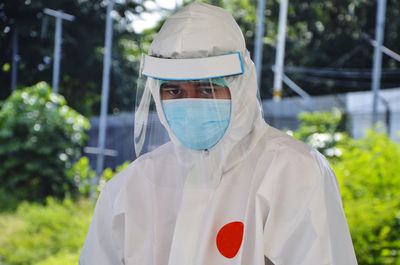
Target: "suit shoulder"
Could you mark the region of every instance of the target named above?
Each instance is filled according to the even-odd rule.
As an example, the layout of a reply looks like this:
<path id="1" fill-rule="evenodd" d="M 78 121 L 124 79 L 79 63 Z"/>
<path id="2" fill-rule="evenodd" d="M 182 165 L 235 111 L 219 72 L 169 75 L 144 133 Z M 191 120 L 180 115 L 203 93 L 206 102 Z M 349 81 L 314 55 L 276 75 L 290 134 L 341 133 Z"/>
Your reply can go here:
<path id="1" fill-rule="evenodd" d="M 269 127 L 265 135 L 263 140 L 268 149 L 272 149 L 276 154 L 286 154 L 290 156 L 296 156 L 300 155 L 309 156 L 312 152 L 316 151 L 315 149 L 301 141 L 296 139 L 289 135 L 271 126 Z"/>

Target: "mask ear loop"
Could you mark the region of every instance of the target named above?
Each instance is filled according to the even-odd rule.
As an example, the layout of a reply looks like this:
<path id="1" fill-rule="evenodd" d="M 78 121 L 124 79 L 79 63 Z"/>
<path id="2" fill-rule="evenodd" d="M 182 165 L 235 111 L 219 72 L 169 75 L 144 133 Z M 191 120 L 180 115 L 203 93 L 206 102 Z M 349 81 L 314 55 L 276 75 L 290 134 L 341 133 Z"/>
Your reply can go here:
<path id="1" fill-rule="evenodd" d="M 146 84 L 141 101 L 135 113 L 134 132 L 134 145 L 136 156 L 137 157 L 139 156 L 144 144 L 146 134 L 147 130 L 148 117 L 149 113 L 149 108 L 151 100 L 151 95 L 149 87 L 149 80 L 147 80 Z"/>

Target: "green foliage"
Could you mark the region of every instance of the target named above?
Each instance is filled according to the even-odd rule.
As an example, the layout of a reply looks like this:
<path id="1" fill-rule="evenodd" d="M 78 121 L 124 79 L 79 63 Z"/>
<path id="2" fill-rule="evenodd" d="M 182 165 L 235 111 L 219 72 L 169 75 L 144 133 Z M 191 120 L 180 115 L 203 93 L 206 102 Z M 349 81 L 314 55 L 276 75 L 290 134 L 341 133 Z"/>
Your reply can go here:
<path id="1" fill-rule="evenodd" d="M 127 161 L 122 164 L 116 167 L 116 170 L 114 171 L 110 168 L 106 168 L 103 172 L 101 179 L 103 182 L 107 182 L 108 181 L 114 176 L 120 172 L 124 169 L 132 162 L 129 161 Z"/>
<path id="2" fill-rule="evenodd" d="M 74 182 L 79 191 L 80 195 L 86 197 L 89 195 L 91 182 L 95 175 L 95 171 L 90 167 L 89 160 L 87 157 L 84 156 L 74 163 L 72 167 L 68 170 L 67 174 Z"/>
<path id="3" fill-rule="evenodd" d="M 67 170 L 71 168 L 73 163 L 81 154 L 80 148 L 85 142 L 87 138 L 85 132 L 90 126 L 89 121 L 84 117 L 66 105 L 66 101 L 62 96 L 52 93 L 50 87 L 44 83 L 39 83 L 33 87 L 17 90 L 6 100 L 0 111 L 0 160 L 2 164 L 0 168 L 0 184 L 6 191 L 13 192 L 16 197 L 20 199 L 40 200 L 50 195 L 60 197 L 74 192 L 76 188 L 72 179 L 67 177 Z"/>
<path id="4" fill-rule="evenodd" d="M 344 122 L 342 113 L 337 110 L 330 112 L 303 113 L 299 115 L 300 129 L 294 133 L 295 137 L 316 148 L 329 158 L 338 177 L 344 206 L 359 264 L 364 265 L 384 265 L 389 264 L 400 265 L 400 146 L 392 141 L 385 135 L 370 131 L 364 138 L 357 140 L 350 138 L 342 129 Z"/>
<path id="5" fill-rule="evenodd" d="M 330 159 L 337 158 L 341 156 L 340 144 L 349 140 L 348 135 L 343 130 L 343 114 L 339 109 L 334 109 L 330 112 L 304 112 L 300 114 L 298 118 L 300 122 L 299 129 L 294 133 L 294 137 L 301 140 L 306 143 L 315 148 Z"/>
<path id="6" fill-rule="evenodd" d="M 68 174 L 74 181 L 79 190 L 80 195 L 86 197 L 89 195 L 91 182 L 95 176 L 95 172 L 90 166 L 88 157 L 81 157 L 72 167 L 68 172 Z M 101 189 L 105 184 L 110 179 L 129 165 L 131 161 L 127 161 L 122 164 L 116 167 L 115 171 L 110 168 L 104 169 L 102 174 L 100 178 L 100 182 L 98 187 L 96 189 L 97 192 L 100 192 Z"/>
<path id="7" fill-rule="evenodd" d="M 72 253 L 70 252 L 60 252 L 55 255 L 47 258 L 34 264 L 35 265 L 52 265 L 56 264 L 69 265 L 77 265 L 79 261 L 79 253 L 77 252 Z"/>
<path id="8" fill-rule="evenodd" d="M 346 216 L 350 227 L 355 248 L 360 265 L 381 265 L 385 264 L 400 265 L 400 259 L 400 146 L 392 141 L 385 135 L 370 131 L 365 138 L 358 140 L 349 140 L 341 149 L 343 153 L 340 160 L 333 164 L 341 187 L 341 193 L 343 198 Z"/>
<path id="9" fill-rule="evenodd" d="M 130 163 L 130 161 L 127 161 L 122 164 L 116 167 L 116 170 L 114 171 L 110 168 L 106 168 L 103 172 L 102 177 L 101 175 L 99 186 L 98 186 L 96 191 L 99 193 L 107 181 L 108 181 L 117 174 L 127 167 Z"/>
<path id="10" fill-rule="evenodd" d="M 93 212 L 93 204 L 87 200 L 74 201 L 67 199 L 61 202 L 51 198 L 47 198 L 45 205 L 24 202 L 20 204 L 15 212 L 4 212 L 0 213 L 0 265 L 51 265 L 55 264 L 70 265 L 74 265 L 78 264 L 79 254 L 84 242 Z M 80 192 L 84 195 L 88 195 L 90 181 L 95 173 L 90 167 L 89 162 L 87 157 L 81 157 L 67 173 L 72 175 L 79 188 Z M 110 168 L 105 169 L 102 175 L 98 191 L 104 183 L 128 166 L 130 162 L 128 161 L 117 167 L 115 171 Z M 3 197 L 0 189 L 0 206 L 6 203 L 10 198 Z"/>
<path id="11" fill-rule="evenodd" d="M 77 264 L 80 250 L 83 245 L 90 221 L 93 210 L 93 205 L 89 201 L 83 200 L 76 202 L 65 200 L 62 203 L 52 199 L 48 199 L 45 206 L 33 203 L 24 203 L 19 206 L 15 214 L 0 214 L 0 264 L 9 265 L 42 265 L 59 264 L 68 265 Z"/>
<path id="12" fill-rule="evenodd" d="M 18 201 L 8 192 L 0 189 L 0 265 L 51 265 L 55 264 L 72 265 L 78 264 L 79 254 L 85 238 L 93 212 L 93 204 L 85 199 L 74 201 L 67 199 L 61 202 L 52 198 L 48 197 L 44 205 L 36 203 L 23 202 L 18 205 Z M 72 179 L 79 190 L 81 195 L 86 196 L 89 194 L 90 182 L 96 173 L 90 167 L 89 161 L 87 157 L 81 157 L 68 171 L 68 176 Z M 104 169 L 97 192 L 110 179 L 129 165 L 128 161 L 117 167 L 115 171 L 110 168 Z"/>
<path id="13" fill-rule="evenodd" d="M 0 212 L 5 212 L 12 211 L 16 209 L 19 203 L 19 201 L 14 194 L 10 191 L 5 190 L 4 188 L 0 187 Z"/>

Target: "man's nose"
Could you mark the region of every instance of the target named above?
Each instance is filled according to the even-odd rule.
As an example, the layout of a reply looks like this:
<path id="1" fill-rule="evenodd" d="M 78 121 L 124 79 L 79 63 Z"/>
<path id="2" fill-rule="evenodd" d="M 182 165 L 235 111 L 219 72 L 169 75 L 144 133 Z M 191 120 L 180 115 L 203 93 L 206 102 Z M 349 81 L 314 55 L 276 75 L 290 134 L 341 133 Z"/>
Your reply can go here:
<path id="1" fill-rule="evenodd" d="M 188 85 L 187 83 L 186 92 L 186 97 L 189 98 L 199 98 L 200 96 L 198 92 L 198 90 L 195 85 L 196 84 L 189 83 Z"/>

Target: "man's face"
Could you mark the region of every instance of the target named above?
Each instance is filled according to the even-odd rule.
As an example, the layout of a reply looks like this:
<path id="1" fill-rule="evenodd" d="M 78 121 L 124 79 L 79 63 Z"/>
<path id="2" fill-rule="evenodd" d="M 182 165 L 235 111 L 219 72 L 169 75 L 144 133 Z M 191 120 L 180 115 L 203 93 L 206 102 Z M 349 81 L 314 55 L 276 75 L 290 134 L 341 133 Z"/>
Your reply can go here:
<path id="1" fill-rule="evenodd" d="M 201 80 L 194 81 L 164 81 L 160 88 L 160 96 L 162 100 L 178 99 L 189 98 L 199 98 L 222 99 L 231 99 L 229 88 L 227 87 L 212 83 L 208 80 L 203 81 Z"/>

